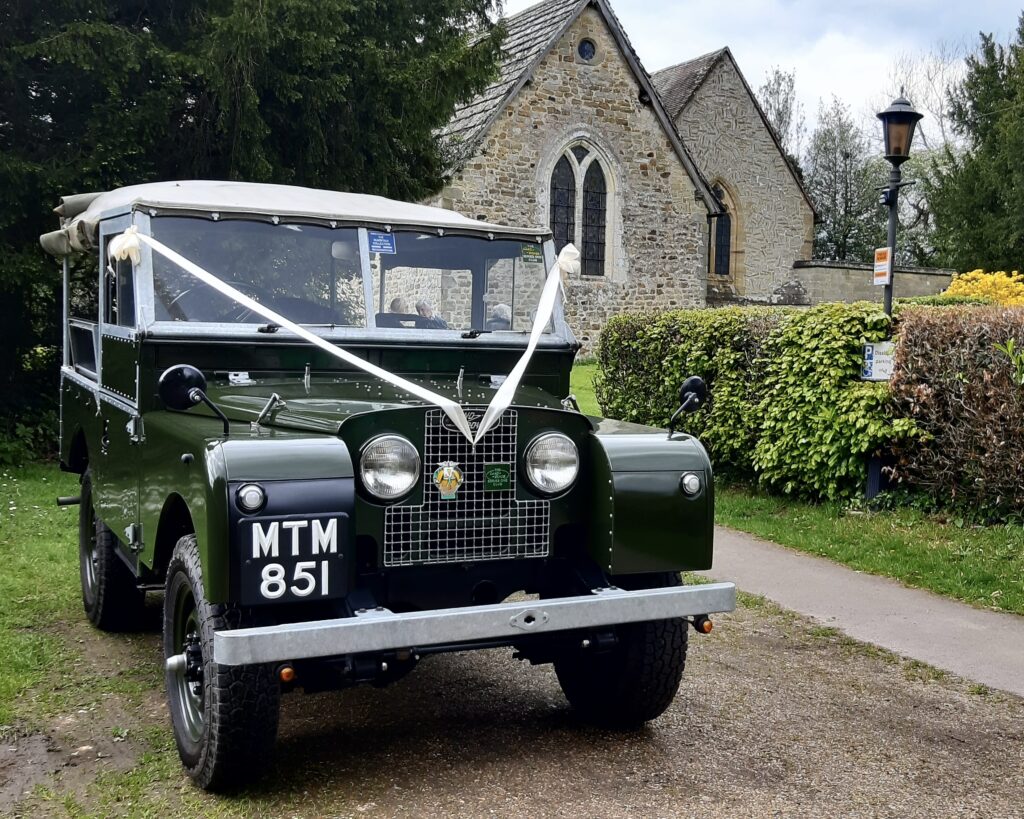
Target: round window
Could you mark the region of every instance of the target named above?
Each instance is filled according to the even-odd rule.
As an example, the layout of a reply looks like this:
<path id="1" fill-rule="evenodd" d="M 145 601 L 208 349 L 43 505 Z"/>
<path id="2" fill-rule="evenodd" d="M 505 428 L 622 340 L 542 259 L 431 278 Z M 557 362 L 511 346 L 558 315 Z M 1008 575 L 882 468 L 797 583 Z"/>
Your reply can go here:
<path id="1" fill-rule="evenodd" d="M 582 39 L 578 45 L 578 55 L 585 61 L 590 61 L 596 56 L 596 45 L 591 39 Z"/>

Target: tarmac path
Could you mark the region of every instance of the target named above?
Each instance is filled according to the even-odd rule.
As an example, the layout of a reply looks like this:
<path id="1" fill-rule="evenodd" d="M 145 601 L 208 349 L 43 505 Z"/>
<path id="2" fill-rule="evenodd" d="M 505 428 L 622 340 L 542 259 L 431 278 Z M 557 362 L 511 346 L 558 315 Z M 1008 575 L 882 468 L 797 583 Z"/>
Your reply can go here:
<path id="1" fill-rule="evenodd" d="M 856 571 L 829 560 L 788 549 L 739 531 L 716 527 L 713 569 L 705 574 L 717 580 L 732 580 L 741 590 L 766 597 L 786 609 L 802 613 L 826 625 L 836 627 L 849 636 L 986 685 L 1024 696 L 1024 616 L 982 609 L 924 591 L 903 586 L 897 581 Z"/>

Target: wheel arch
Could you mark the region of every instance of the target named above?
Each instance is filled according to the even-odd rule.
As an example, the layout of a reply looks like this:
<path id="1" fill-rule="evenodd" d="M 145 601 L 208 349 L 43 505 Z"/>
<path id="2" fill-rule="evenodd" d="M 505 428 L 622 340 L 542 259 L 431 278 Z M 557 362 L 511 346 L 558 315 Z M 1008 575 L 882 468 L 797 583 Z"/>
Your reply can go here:
<path id="1" fill-rule="evenodd" d="M 176 492 L 168 496 L 161 510 L 154 545 L 152 572 L 155 576 L 162 579 L 165 575 L 175 547 L 180 538 L 190 534 L 196 534 L 196 529 L 191 511 L 186 500 Z"/>
<path id="2" fill-rule="evenodd" d="M 71 439 L 66 460 L 67 471 L 81 475 L 83 474 L 88 466 L 88 446 L 84 429 L 78 425 Z"/>

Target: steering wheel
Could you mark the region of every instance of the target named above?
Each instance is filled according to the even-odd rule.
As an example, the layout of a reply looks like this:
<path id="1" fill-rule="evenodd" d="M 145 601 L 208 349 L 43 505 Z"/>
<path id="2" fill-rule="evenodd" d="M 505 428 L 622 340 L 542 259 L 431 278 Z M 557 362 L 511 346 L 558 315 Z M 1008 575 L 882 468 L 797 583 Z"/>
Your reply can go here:
<path id="1" fill-rule="evenodd" d="M 230 300 L 207 284 L 203 282 L 178 294 L 168 305 L 168 311 L 180 320 L 205 321 L 224 323 L 244 323 L 254 314 L 252 310 L 232 301 L 227 309 L 221 309 L 221 299 Z M 230 281 L 226 283 L 258 302 L 269 298 L 269 293 L 262 288 L 247 282 Z"/>

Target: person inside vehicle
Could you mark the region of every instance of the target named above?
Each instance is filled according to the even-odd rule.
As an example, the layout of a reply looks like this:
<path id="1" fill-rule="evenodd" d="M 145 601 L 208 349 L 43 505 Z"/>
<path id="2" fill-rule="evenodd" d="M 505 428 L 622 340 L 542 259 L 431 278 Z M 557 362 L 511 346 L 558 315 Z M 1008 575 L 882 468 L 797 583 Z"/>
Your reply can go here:
<path id="1" fill-rule="evenodd" d="M 389 308 L 389 312 L 392 313 L 408 314 L 408 309 L 406 303 L 402 297 L 395 297 L 390 303 Z"/>
<path id="2" fill-rule="evenodd" d="M 416 308 L 417 314 L 421 317 L 417 322 L 417 326 L 426 329 L 448 329 L 447 322 L 443 319 L 435 314 L 432 305 L 425 300 L 419 300 L 416 304 Z"/>
<path id="3" fill-rule="evenodd" d="M 492 331 L 511 330 L 511 309 L 508 304 L 500 303 L 493 307 L 485 325 L 486 329 Z"/>

